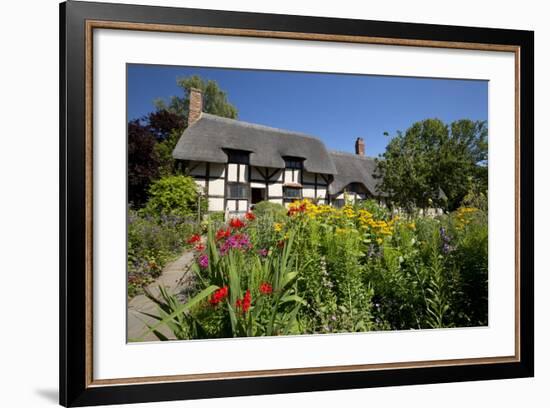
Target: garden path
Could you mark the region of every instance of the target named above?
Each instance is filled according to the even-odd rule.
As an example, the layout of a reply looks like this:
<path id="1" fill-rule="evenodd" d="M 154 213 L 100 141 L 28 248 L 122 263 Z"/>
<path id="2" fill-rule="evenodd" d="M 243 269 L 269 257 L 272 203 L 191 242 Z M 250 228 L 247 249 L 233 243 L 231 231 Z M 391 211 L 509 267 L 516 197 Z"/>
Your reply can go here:
<path id="1" fill-rule="evenodd" d="M 165 286 L 170 292 L 181 294 L 181 298 L 185 296 L 185 290 L 191 286 L 193 282 L 193 274 L 190 269 L 193 258 L 193 253 L 187 250 L 176 260 L 167 264 L 158 278 L 147 287 L 151 292 L 155 296 L 159 294 L 158 286 Z M 143 312 L 153 314 L 157 314 L 157 306 L 144 295 L 137 295 L 128 302 L 128 312 L 127 316 L 128 322 L 127 335 L 128 339 L 138 339 L 147 329 L 145 322 L 152 324 L 158 321 L 139 312 Z M 160 332 L 170 339 L 174 338 L 173 334 L 165 327 L 159 329 Z M 158 339 L 151 333 L 143 338 L 143 341 L 157 341 Z"/>

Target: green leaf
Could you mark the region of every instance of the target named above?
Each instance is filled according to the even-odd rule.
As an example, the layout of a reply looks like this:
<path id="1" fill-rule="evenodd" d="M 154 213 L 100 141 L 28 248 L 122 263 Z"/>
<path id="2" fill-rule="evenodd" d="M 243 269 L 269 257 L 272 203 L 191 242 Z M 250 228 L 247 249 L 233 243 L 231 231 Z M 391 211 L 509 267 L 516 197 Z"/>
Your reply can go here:
<path id="1" fill-rule="evenodd" d="M 307 303 L 304 299 L 297 295 L 286 295 L 281 298 L 280 301 L 281 304 L 290 302 L 294 302 L 299 303 L 303 305 L 307 305 Z"/>
<path id="2" fill-rule="evenodd" d="M 174 311 L 165 317 L 158 323 L 140 336 L 140 339 L 143 339 L 143 337 L 152 332 L 162 325 L 166 324 L 170 321 L 176 316 L 188 310 L 211 294 L 216 290 L 220 288 L 216 285 L 212 285 L 202 291 L 194 297 L 184 304 L 180 304 Z"/>

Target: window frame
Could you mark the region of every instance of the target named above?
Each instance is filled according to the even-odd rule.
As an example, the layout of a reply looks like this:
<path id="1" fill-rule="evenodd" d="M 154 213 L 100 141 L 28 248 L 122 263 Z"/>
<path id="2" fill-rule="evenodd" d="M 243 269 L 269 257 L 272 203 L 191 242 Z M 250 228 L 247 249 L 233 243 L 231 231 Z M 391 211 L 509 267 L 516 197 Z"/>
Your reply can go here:
<path id="1" fill-rule="evenodd" d="M 303 188 L 301 187 L 283 186 L 283 199 L 286 201 L 301 200 L 303 197 Z M 290 190 L 299 191 L 299 196 L 288 196 L 286 192 Z"/>
<path id="2" fill-rule="evenodd" d="M 250 196 L 250 188 L 249 183 L 241 182 L 229 182 L 228 180 L 226 187 L 226 198 L 229 200 L 249 200 Z M 233 186 L 242 187 L 246 194 L 244 197 L 240 196 L 235 196 L 231 195 L 231 187 L 235 187 Z"/>
<path id="3" fill-rule="evenodd" d="M 226 154 L 228 158 L 228 163 L 237 164 L 242 164 L 249 165 L 250 159 L 250 152 L 242 150 L 232 149 L 224 149 Z"/>

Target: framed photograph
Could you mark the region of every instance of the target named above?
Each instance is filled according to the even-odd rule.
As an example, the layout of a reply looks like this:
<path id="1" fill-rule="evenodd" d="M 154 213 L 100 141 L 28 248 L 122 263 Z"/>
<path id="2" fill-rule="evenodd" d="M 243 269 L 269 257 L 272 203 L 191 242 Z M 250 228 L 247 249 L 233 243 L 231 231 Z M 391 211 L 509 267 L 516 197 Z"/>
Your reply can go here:
<path id="1" fill-rule="evenodd" d="M 534 32 L 525 31 L 68 1 L 61 4 L 60 141 L 61 224 L 60 281 L 60 402 L 64 407 L 525 377 L 534 376 L 533 233 Z"/>

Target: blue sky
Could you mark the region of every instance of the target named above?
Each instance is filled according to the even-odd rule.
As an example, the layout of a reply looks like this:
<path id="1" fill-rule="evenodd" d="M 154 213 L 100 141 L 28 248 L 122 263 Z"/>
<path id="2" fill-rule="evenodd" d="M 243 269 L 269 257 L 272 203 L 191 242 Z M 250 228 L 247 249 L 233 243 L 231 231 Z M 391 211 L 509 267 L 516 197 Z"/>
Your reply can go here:
<path id="1" fill-rule="evenodd" d="M 355 139 L 362 136 L 365 141 L 367 155 L 376 156 L 383 152 L 390 138 L 384 135 L 384 131 L 393 136 L 398 130 L 405 131 L 413 122 L 428 118 L 438 118 L 447 123 L 459 119 L 488 120 L 488 82 L 484 81 L 336 74 L 183 67 L 148 65 L 128 65 L 128 119 L 138 118 L 154 110 L 153 99 L 183 94 L 176 84 L 176 78 L 195 75 L 218 82 L 219 86 L 227 92 L 229 101 L 237 107 L 240 120 L 306 133 L 321 138 L 329 149 L 353 152 Z"/>

